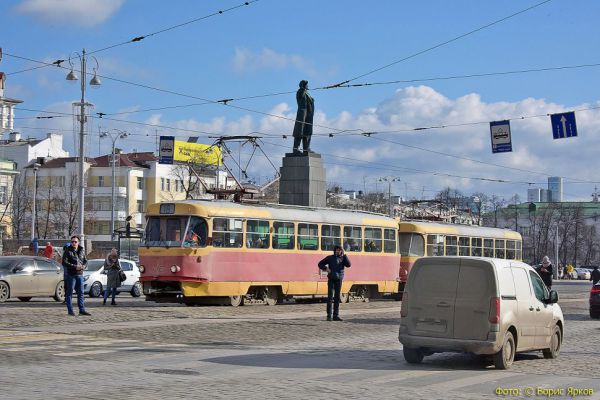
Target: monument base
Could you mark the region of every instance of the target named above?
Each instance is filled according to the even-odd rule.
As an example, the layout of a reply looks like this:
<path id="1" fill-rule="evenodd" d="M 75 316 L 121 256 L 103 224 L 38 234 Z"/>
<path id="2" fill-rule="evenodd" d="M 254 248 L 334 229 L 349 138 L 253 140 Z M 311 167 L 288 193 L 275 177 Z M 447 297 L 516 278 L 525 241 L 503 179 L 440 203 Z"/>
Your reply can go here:
<path id="1" fill-rule="evenodd" d="M 283 159 L 280 170 L 279 203 L 285 204 L 314 207 L 326 207 L 326 189 L 325 170 L 320 154 L 311 152 L 295 153 L 287 153 Z"/>

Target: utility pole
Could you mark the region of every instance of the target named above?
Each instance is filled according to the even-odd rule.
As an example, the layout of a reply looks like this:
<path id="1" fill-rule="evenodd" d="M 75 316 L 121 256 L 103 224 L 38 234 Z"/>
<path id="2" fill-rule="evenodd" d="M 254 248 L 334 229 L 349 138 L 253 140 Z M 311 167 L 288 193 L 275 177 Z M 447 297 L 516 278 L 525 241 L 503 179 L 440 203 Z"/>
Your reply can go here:
<path id="1" fill-rule="evenodd" d="M 383 182 L 387 182 L 388 184 L 388 215 L 393 218 L 393 212 L 391 198 L 391 186 L 392 182 L 400 181 L 400 179 L 396 177 L 388 176 L 384 177 L 382 177 L 378 179 L 378 181 Z"/>
<path id="2" fill-rule="evenodd" d="M 129 135 L 127 132 L 114 129 L 114 134 L 109 131 L 103 132 L 100 135 L 101 138 L 105 137 L 109 137 L 112 142 L 112 148 L 111 159 L 112 169 L 111 192 L 111 240 L 114 240 L 115 232 L 115 219 L 114 215 L 115 207 L 115 183 L 116 175 L 115 171 L 116 165 L 116 156 L 115 147 L 116 141 L 120 138 L 125 138 Z"/>

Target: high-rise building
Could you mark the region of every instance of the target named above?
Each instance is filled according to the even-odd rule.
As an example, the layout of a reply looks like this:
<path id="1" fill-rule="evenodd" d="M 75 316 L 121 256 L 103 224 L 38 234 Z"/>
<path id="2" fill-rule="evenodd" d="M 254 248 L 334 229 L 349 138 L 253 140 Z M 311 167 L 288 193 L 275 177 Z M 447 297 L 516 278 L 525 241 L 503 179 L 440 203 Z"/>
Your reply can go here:
<path id="1" fill-rule="evenodd" d="M 530 202 L 540 202 L 541 200 L 541 189 L 539 188 L 534 188 L 532 189 L 528 189 L 527 192 L 527 201 Z"/>
<path id="2" fill-rule="evenodd" d="M 551 193 L 551 197 L 548 201 L 557 202 L 563 202 L 563 177 L 548 177 L 548 189 Z"/>
<path id="3" fill-rule="evenodd" d="M 549 202 L 553 201 L 552 198 L 552 192 L 546 189 L 541 189 L 540 192 L 540 201 L 543 202 Z"/>

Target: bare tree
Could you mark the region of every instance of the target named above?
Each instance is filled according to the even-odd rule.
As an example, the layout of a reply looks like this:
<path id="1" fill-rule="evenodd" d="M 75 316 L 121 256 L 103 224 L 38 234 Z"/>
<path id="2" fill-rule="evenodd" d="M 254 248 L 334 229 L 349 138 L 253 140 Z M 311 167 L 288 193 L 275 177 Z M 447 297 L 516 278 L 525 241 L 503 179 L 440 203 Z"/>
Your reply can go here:
<path id="1" fill-rule="evenodd" d="M 32 201 L 31 192 L 27 186 L 26 181 L 26 174 L 16 176 L 13 184 L 12 199 L 12 214 L 13 236 L 19 239 L 23 237 L 26 230 L 26 215 L 31 209 Z"/>

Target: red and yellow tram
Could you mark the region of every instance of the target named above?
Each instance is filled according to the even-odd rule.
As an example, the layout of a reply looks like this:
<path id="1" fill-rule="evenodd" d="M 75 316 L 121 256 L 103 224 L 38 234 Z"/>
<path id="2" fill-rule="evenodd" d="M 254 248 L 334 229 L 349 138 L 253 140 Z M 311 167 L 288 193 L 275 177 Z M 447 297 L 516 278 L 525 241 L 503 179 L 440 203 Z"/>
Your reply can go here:
<path id="1" fill-rule="evenodd" d="M 273 305 L 286 298 L 304 299 L 327 295 L 327 278 L 318 271 L 317 262 L 332 252 L 334 245 L 342 245 L 353 263 L 346 273 L 342 288 L 343 298 L 355 297 L 365 299 L 383 294 L 397 293 L 400 264 L 397 241 L 399 221 L 382 215 L 360 212 L 279 205 L 253 205 L 211 200 L 187 200 L 174 202 L 153 204 L 148 207 L 145 237 L 139 249 L 141 280 L 147 300 L 166 302 L 182 302 L 189 305 L 207 302 L 220 302 L 236 306 L 248 302 L 262 302 Z"/>

